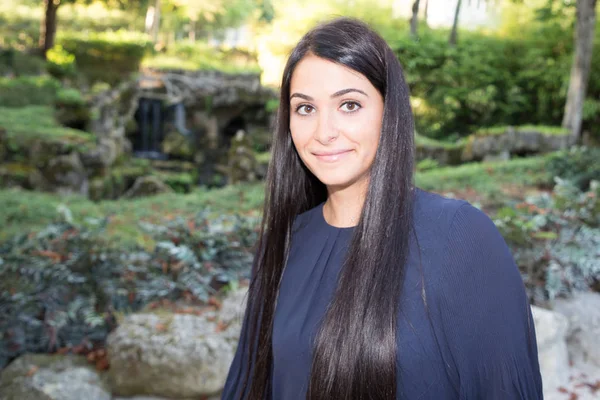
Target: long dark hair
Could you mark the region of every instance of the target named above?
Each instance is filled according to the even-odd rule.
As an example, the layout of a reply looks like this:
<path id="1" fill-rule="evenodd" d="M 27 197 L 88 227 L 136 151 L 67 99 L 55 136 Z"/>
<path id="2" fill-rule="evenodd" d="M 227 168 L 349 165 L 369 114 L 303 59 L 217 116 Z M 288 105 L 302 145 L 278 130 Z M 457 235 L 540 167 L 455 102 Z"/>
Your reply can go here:
<path id="1" fill-rule="evenodd" d="M 296 65 L 308 53 L 350 68 L 364 75 L 385 99 L 380 141 L 370 173 L 368 190 L 358 225 L 354 229 L 350 245 L 333 300 L 329 306 L 314 344 L 312 365 L 307 399 L 394 399 L 396 395 L 397 317 L 412 224 L 414 148 L 413 138 L 414 126 L 408 88 L 399 62 L 385 41 L 365 23 L 349 18 L 339 18 L 315 27 L 303 37 L 290 54 L 283 75 L 280 101 L 272 149 L 272 157 L 267 176 L 265 204 L 258 248 L 253 275 L 249 290 L 246 318 L 248 338 L 248 362 L 241 392 L 254 400 L 264 399 L 268 391 L 272 361 L 272 327 L 279 284 L 287 258 L 294 220 L 297 215 L 318 205 L 327 199 L 327 189 L 303 164 L 293 144 L 289 130 L 290 114 L 290 81 Z"/>

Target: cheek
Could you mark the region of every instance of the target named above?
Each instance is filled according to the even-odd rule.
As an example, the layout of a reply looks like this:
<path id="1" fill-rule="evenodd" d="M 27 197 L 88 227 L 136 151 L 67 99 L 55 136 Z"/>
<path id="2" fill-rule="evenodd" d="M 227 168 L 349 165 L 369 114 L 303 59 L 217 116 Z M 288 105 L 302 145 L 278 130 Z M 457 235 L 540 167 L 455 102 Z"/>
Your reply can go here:
<path id="1" fill-rule="evenodd" d="M 310 121 L 308 119 L 304 119 L 297 117 L 292 117 L 290 120 L 290 133 L 294 144 L 300 154 L 302 152 L 302 148 L 309 142 L 312 137 L 313 132 Z"/>
<path id="2" fill-rule="evenodd" d="M 365 153 L 365 157 L 373 157 L 378 145 L 381 129 L 381 119 L 376 115 L 364 115 L 364 117 L 347 123 L 344 130 L 347 132 L 349 138 L 360 146 Z"/>

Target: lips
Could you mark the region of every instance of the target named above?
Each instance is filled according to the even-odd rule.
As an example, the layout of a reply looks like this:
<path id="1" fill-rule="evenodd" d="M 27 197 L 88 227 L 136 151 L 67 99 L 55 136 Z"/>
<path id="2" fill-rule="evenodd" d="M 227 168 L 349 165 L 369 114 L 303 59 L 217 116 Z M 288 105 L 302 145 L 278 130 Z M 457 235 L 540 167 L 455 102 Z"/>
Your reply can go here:
<path id="1" fill-rule="evenodd" d="M 313 153 L 316 157 L 318 160 L 326 162 L 333 162 L 337 161 L 341 159 L 345 156 L 349 154 L 352 150 L 337 150 L 335 151 L 321 152 L 317 152 Z"/>

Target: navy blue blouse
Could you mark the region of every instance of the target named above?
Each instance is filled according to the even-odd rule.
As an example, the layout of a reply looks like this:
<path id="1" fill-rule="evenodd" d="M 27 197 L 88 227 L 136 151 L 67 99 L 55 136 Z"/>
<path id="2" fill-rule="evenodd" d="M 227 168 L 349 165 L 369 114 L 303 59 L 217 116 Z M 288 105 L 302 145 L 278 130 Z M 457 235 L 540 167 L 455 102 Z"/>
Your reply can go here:
<path id="1" fill-rule="evenodd" d="M 543 398 L 534 325 L 522 279 L 507 245 L 492 221 L 482 212 L 465 201 L 449 199 L 416 188 L 414 219 L 417 240 L 412 240 L 399 310 L 397 369 L 397 399 L 524 400 L 538 400 Z M 311 345 L 334 291 L 353 228 L 340 228 L 329 225 L 323 217 L 323 203 L 296 218 L 289 257 L 282 279 L 275 314 L 273 333 L 273 367 L 271 375 L 271 399 L 276 400 L 305 399 L 311 364 Z M 237 351 L 229 372 L 222 398 L 226 400 L 238 399 L 241 385 L 236 378 L 244 374 L 247 352 L 241 351 L 248 340 L 244 323 Z M 422 297 L 423 286 L 426 294 L 429 318 Z"/>

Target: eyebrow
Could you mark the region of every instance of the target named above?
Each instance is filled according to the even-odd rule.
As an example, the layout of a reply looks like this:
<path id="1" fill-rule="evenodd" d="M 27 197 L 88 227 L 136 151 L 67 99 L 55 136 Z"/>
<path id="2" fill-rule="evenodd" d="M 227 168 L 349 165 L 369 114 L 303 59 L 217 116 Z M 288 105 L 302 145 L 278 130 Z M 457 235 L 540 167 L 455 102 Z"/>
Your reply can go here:
<path id="1" fill-rule="evenodd" d="M 336 92 L 330 96 L 330 98 L 334 98 L 339 97 L 351 92 L 357 92 L 362 94 L 368 97 L 368 95 L 363 91 L 359 89 L 353 88 L 348 88 Z M 295 97 L 298 97 L 304 99 L 308 101 L 313 101 L 314 99 L 310 96 L 301 93 L 295 92 L 297 93 L 293 93 L 290 97 L 290 100 Z"/>

